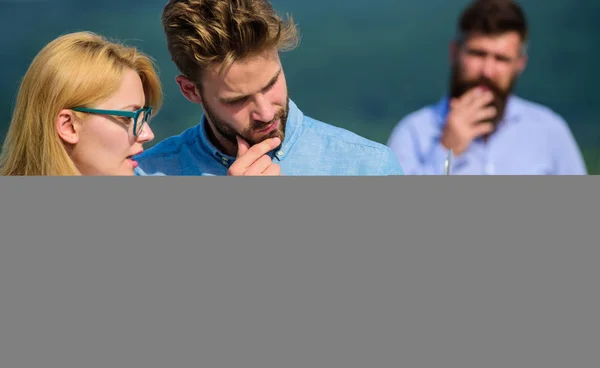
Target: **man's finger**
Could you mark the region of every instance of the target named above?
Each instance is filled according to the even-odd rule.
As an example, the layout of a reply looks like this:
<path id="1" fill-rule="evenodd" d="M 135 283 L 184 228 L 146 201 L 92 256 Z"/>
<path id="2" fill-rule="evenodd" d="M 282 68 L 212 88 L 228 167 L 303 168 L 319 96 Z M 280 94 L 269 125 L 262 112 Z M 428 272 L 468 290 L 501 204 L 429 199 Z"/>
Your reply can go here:
<path id="1" fill-rule="evenodd" d="M 277 137 L 267 139 L 253 146 L 245 153 L 237 159 L 234 163 L 237 166 L 244 172 L 257 160 L 264 155 L 275 148 L 281 143 L 281 139 Z"/>
<path id="2" fill-rule="evenodd" d="M 485 108 L 477 110 L 472 116 L 472 124 L 477 124 L 483 121 L 489 120 L 493 118 L 497 115 L 497 110 L 494 106 L 490 106 Z"/>
<path id="3" fill-rule="evenodd" d="M 261 156 L 274 149 L 280 145 L 281 141 L 282 140 L 278 137 L 273 137 L 275 138 L 269 138 L 251 147 L 250 147 L 249 151 L 256 155 Z"/>
<path id="4" fill-rule="evenodd" d="M 476 87 L 471 89 L 465 93 L 460 97 L 460 103 L 458 103 L 462 106 L 468 106 L 472 104 L 475 99 L 483 93 L 483 89 L 480 88 L 480 87 Z"/>
<path id="5" fill-rule="evenodd" d="M 261 174 L 264 176 L 280 176 L 281 174 L 281 169 L 279 165 L 274 163 L 273 163 Z"/>
<path id="6" fill-rule="evenodd" d="M 262 155 L 261 157 L 252 164 L 250 165 L 246 171 L 245 175 L 250 176 L 255 176 L 262 175 L 263 172 L 271 165 L 272 165 L 272 159 L 267 155 Z"/>
<path id="7" fill-rule="evenodd" d="M 237 145 L 238 149 L 237 150 L 237 155 L 236 157 L 238 158 L 245 154 L 249 149 L 250 145 L 249 144 L 245 139 L 238 135 L 236 135 Z"/>
<path id="8" fill-rule="evenodd" d="M 491 123 L 480 123 L 473 128 L 472 133 L 473 138 L 492 133 L 494 129 L 494 125 Z"/>
<path id="9" fill-rule="evenodd" d="M 482 107 L 488 104 L 493 101 L 494 97 L 494 96 L 493 92 L 489 91 L 490 90 L 484 92 L 480 95 L 476 96 L 474 100 L 472 101 L 471 106 L 472 108 L 477 109 Z"/>

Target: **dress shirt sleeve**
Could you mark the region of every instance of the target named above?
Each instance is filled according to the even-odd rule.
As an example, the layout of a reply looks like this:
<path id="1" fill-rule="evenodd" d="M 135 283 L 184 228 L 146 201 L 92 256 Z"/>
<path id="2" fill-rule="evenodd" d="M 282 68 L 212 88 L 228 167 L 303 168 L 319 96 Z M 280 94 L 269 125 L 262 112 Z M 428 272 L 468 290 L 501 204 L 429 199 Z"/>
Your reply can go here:
<path id="1" fill-rule="evenodd" d="M 553 129 L 551 132 L 550 143 L 553 149 L 554 175 L 587 175 L 587 171 L 585 163 L 577 143 L 568 125 L 564 119 L 559 116 L 554 116 Z"/>

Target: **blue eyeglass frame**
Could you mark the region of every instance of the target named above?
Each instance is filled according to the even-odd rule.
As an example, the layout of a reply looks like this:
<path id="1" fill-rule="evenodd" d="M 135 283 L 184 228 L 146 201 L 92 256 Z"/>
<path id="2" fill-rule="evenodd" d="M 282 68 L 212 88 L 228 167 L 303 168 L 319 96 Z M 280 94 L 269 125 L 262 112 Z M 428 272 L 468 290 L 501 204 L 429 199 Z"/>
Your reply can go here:
<path id="1" fill-rule="evenodd" d="M 144 123 L 147 123 L 151 116 L 152 112 L 152 106 L 148 106 L 134 111 L 112 110 L 95 109 L 91 108 L 79 107 L 72 108 L 71 110 L 87 113 L 96 114 L 118 116 L 124 117 L 133 118 L 134 123 L 133 130 L 134 136 L 138 137 L 138 130 L 137 125 L 139 114 L 145 112 L 144 120 L 141 123 L 139 132 L 141 132 Z"/>

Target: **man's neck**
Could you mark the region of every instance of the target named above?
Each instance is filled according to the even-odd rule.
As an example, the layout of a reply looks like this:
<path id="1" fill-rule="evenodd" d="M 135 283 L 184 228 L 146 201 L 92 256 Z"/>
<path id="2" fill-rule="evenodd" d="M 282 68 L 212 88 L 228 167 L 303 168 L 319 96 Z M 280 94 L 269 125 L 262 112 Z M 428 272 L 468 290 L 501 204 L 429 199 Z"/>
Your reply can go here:
<path id="1" fill-rule="evenodd" d="M 207 122 L 204 127 L 209 141 L 220 151 L 229 156 L 235 157 L 237 153 L 237 145 L 225 138 L 213 129 L 211 125 Z"/>

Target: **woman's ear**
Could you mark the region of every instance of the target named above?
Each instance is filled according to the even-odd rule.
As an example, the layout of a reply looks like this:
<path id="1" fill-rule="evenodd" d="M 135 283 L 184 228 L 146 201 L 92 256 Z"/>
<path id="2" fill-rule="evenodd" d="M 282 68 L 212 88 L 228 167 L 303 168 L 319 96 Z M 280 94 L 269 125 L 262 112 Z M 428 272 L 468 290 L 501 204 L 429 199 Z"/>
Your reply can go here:
<path id="1" fill-rule="evenodd" d="M 74 144 L 78 142 L 79 138 L 80 124 L 75 117 L 72 111 L 68 109 L 64 109 L 59 112 L 56 121 L 56 126 L 57 132 L 61 139 L 67 143 Z"/>

